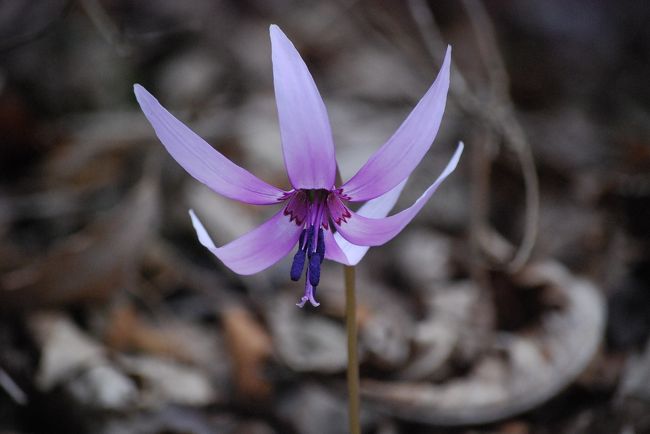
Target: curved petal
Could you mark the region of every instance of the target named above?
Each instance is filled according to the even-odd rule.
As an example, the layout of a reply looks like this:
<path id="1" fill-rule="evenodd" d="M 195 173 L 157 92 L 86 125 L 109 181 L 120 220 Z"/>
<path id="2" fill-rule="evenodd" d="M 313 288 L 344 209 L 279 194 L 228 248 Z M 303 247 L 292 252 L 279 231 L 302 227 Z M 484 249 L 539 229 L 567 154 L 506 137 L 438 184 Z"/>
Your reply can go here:
<path id="1" fill-rule="evenodd" d="M 391 189 L 409 176 L 429 149 L 437 134 L 445 108 L 449 82 L 451 55 L 451 47 L 448 47 L 442 66 L 435 81 L 406 119 L 393 135 L 366 163 L 355 175 L 342 186 L 343 194 L 348 197 L 350 201 L 364 201 L 377 197 Z"/>
<path id="2" fill-rule="evenodd" d="M 237 239 L 221 247 L 216 247 L 214 243 L 192 209 L 189 212 L 200 243 L 209 250 L 229 268 L 236 273 L 243 275 L 248 275 L 256 273 L 265 269 L 276 263 L 290 252 L 297 242 L 302 228 L 289 220 L 284 214 L 282 209 L 270 219 L 261 225 Z"/>
<path id="3" fill-rule="evenodd" d="M 397 214 L 384 218 L 371 218 L 360 215 L 357 213 L 353 213 L 346 223 L 337 226 L 338 233 L 351 243 L 359 245 L 372 246 L 382 245 L 394 237 L 413 219 L 439 186 L 453 171 L 456 167 L 464 147 L 462 141 L 451 159 L 441 174 L 435 181 L 420 197 L 413 205 Z"/>
<path id="4" fill-rule="evenodd" d="M 268 184 L 234 163 L 216 150 L 171 114 L 142 86 L 135 84 L 134 89 L 137 100 L 145 115 L 153 127 L 159 139 L 174 159 L 192 176 L 216 192 L 226 197 L 250 204 L 260 205 L 277 204 L 282 198 L 285 192 Z"/>
<path id="5" fill-rule="evenodd" d="M 334 234 L 329 230 L 325 231 L 324 232 L 325 254 L 325 258 L 345 265 L 353 265 L 345 252 L 337 240 L 335 240 L 335 236 L 339 234 Z"/>
<path id="6" fill-rule="evenodd" d="M 371 247 L 352 244 L 338 233 L 334 234 L 328 231 L 325 235 L 329 234 L 329 241 L 326 237 L 325 243 L 326 249 L 326 258 L 348 265 L 357 265 Z M 394 188 L 385 194 L 366 203 L 356 213 L 362 216 L 376 219 L 385 217 L 391 211 L 398 199 L 407 181 L 408 180 L 404 180 Z M 331 257 L 327 256 L 331 251 Z"/>
<path id="7" fill-rule="evenodd" d="M 336 169 L 335 152 L 333 140 L 326 108 L 310 73 L 294 46 L 276 24 L 270 27 L 275 92 L 285 164 L 290 181 L 295 189 L 330 189 L 334 184 Z"/>

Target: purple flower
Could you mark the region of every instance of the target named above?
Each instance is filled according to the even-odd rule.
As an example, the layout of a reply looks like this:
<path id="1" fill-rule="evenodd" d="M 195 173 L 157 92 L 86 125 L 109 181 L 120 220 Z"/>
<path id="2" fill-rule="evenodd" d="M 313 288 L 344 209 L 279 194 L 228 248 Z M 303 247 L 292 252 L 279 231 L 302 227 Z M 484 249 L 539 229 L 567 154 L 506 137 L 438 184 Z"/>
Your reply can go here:
<path id="1" fill-rule="evenodd" d="M 136 84 L 134 89 L 137 100 L 160 140 L 175 160 L 192 176 L 219 194 L 248 204 L 263 205 L 283 204 L 280 211 L 263 224 L 235 240 L 221 247 L 216 246 L 195 214 L 190 210 L 191 219 L 200 242 L 234 272 L 244 275 L 256 273 L 276 263 L 298 245 L 290 272 L 291 278 L 297 281 L 306 269 L 305 292 L 298 306 L 302 307 L 307 301 L 318 307 L 314 294 L 320 278 L 320 265 L 325 258 L 347 265 L 356 265 L 371 246 L 382 245 L 397 235 L 416 215 L 448 175 L 455 169 L 463 149 L 462 142 L 443 172 L 412 206 L 396 214 L 386 217 L 396 202 L 408 178 L 430 147 L 437 133 L 444 111 L 449 84 L 450 52 L 448 48 L 440 71 L 434 83 L 394 134 L 365 164 L 351 179 L 339 186 L 335 185 L 337 165 L 333 140 L 326 108 L 309 71 L 294 46 L 276 24 L 270 27 L 274 81 L 285 165 L 293 189 L 286 192 L 268 184 L 226 158 L 173 116 L 143 87 Z M 356 212 L 350 211 L 347 202 L 367 202 Z"/>

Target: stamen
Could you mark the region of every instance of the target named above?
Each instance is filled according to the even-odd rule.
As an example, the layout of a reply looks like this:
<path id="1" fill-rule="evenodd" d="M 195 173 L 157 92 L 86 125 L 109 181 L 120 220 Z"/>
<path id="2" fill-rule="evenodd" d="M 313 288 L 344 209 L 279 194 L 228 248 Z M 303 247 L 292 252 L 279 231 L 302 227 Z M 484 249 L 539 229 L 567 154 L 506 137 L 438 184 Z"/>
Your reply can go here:
<path id="1" fill-rule="evenodd" d="M 319 283 L 320 279 L 320 266 L 322 261 L 321 256 L 317 253 L 313 253 L 310 259 L 308 270 L 308 275 L 309 281 L 313 287 L 317 287 Z"/>
<path id="2" fill-rule="evenodd" d="M 304 245 L 305 239 L 306 231 L 307 230 L 303 229 L 300 236 L 299 241 L 299 248 L 301 251 L 304 247 Z"/>
<path id="3" fill-rule="evenodd" d="M 324 259 L 325 255 L 324 233 L 322 228 L 319 228 L 318 233 L 318 240 L 316 249 L 316 253 L 320 256 L 320 263 L 322 263 Z"/>
<path id="4" fill-rule="evenodd" d="M 311 257 L 312 249 L 314 234 L 314 226 L 310 226 L 308 230 L 307 231 L 306 242 L 304 248 L 307 252 L 308 256 Z"/>
<path id="5" fill-rule="evenodd" d="M 305 250 L 299 249 L 294 256 L 290 272 L 290 276 L 291 280 L 295 281 L 299 280 L 303 270 L 305 262 Z"/>
<path id="6" fill-rule="evenodd" d="M 315 290 L 320 281 L 321 264 L 324 260 L 325 252 L 324 232 L 323 227 L 328 227 L 323 222 L 323 217 L 327 215 L 327 192 L 301 190 L 292 197 L 293 201 L 286 207 L 285 214 L 296 217 L 303 211 L 301 206 L 304 199 L 308 202 L 304 210 L 304 220 L 306 228 L 301 233 L 298 244 L 299 248 L 294 257 L 290 273 L 291 279 L 295 281 L 299 280 L 303 269 L 306 268 L 305 291 L 303 296 L 297 306 L 302 307 L 309 301 L 313 306 L 321 305 L 315 298 Z M 341 203 L 341 213 L 344 218 L 346 214 L 350 216 L 347 210 Z M 296 222 L 300 220 L 295 218 Z"/>

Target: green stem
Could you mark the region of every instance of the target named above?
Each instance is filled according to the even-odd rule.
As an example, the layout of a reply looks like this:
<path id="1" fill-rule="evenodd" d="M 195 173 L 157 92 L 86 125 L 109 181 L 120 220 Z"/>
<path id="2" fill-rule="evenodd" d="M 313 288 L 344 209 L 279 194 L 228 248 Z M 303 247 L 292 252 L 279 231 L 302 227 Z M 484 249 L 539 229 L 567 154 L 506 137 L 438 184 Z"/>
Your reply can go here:
<path id="1" fill-rule="evenodd" d="M 359 370 L 358 361 L 357 338 L 356 300 L 355 287 L 355 267 L 344 266 L 346 301 L 346 320 L 347 342 L 348 357 L 347 374 L 347 380 L 349 400 L 348 410 L 349 416 L 349 426 L 351 434 L 361 434 L 360 423 Z"/>

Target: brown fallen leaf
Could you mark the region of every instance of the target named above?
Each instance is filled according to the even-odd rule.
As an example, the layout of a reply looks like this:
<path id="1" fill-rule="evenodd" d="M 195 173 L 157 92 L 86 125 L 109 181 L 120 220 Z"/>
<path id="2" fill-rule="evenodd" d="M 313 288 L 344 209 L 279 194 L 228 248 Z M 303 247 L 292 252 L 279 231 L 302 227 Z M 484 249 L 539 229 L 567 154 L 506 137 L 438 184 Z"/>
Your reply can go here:
<path id="1" fill-rule="evenodd" d="M 110 347 L 119 351 L 129 352 L 130 351 L 140 351 L 145 353 L 176 358 L 182 361 L 187 361 L 185 352 L 177 345 L 178 343 L 163 330 L 159 330 L 148 324 L 138 316 L 132 305 L 123 305 L 114 309 L 111 314 L 106 334 L 106 339 L 107 343 Z"/>
<path id="2" fill-rule="evenodd" d="M 264 363 L 268 360 L 272 353 L 272 345 L 270 337 L 266 331 L 248 311 L 241 307 L 231 307 L 223 311 L 222 316 L 226 341 L 235 371 L 235 385 L 238 393 L 243 397 L 250 399 L 265 399 L 270 395 L 272 386 L 269 380 L 265 379 L 262 373 Z"/>
<path id="3" fill-rule="evenodd" d="M 108 347 L 119 352 L 137 353 L 179 362 L 199 368 L 210 375 L 221 383 L 225 383 L 230 376 L 230 368 L 225 360 L 226 349 L 221 334 L 214 330 L 204 328 L 194 323 L 175 318 L 165 317 L 164 320 L 154 321 L 144 317 L 130 304 L 123 304 L 113 309 L 110 315 L 105 332 L 105 339 Z"/>
<path id="4" fill-rule="evenodd" d="M 502 434 L 530 434 L 530 427 L 528 423 L 521 421 L 514 420 L 516 421 L 511 421 L 501 424 L 499 428 L 498 432 Z"/>

